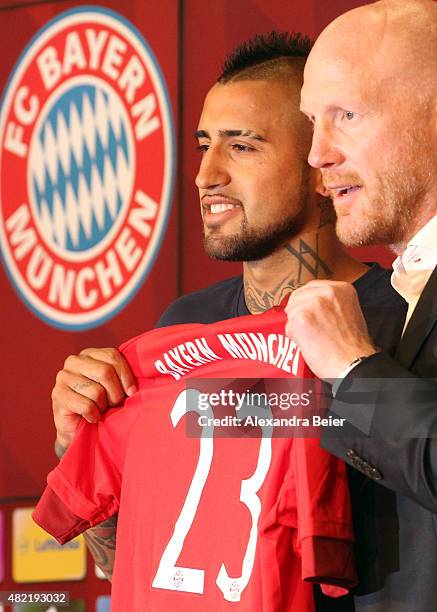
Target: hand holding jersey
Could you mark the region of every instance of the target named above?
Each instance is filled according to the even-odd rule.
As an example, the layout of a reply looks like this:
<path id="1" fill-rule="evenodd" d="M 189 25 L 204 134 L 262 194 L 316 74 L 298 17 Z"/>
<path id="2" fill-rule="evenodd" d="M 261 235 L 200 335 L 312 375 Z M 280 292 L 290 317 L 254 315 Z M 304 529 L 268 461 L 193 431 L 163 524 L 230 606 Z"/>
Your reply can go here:
<path id="1" fill-rule="evenodd" d="M 63 449 L 67 448 L 72 442 L 82 417 L 90 423 L 95 423 L 100 419 L 101 413 L 109 407 L 120 404 L 126 396 L 132 396 L 136 391 L 136 380 L 128 363 L 117 349 L 110 348 L 85 349 L 78 355 L 71 355 L 66 360 L 63 369 L 57 374 L 55 387 L 52 392 L 52 404 L 54 421 L 57 432 L 57 440 Z"/>
<path id="2" fill-rule="evenodd" d="M 337 281 L 312 281 L 303 287 L 296 289 L 291 296 L 286 307 L 288 318 L 286 332 L 301 348 L 305 360 L 315 375 L 323 379 L 336 379 L 358 357 L 370 356 L 376 352 L 360 307 L 356 291 L 351 284 Z"/>

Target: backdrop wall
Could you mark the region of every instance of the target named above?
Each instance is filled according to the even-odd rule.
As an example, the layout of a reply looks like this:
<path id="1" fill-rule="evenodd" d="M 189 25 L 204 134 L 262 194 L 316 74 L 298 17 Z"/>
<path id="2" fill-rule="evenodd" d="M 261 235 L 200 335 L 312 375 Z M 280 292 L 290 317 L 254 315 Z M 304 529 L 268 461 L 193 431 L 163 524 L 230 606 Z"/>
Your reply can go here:
<path id="1" fill-rule="evenodd" d="M 206 93 L 218 76 L 223 58 L 233 47 L 247 37 L 274 29 L 301 31 L 313 37 L 331 20 L 339 14 L 362 3 L 355 0 L 270 0 L 109 0 L 92 4 L 114 11 L 140 32 L 155 56 L 167 88 L 174 123 L 165 116 L 165 103 L 153 111 L 144 106 L 134 109 L 140 90 L 153 80 L 146 66 L 145 85 L 138 86 L 141 67 L 133 62 L 125 79 L 121 76 L 135 50 L 115 45 L 104 69 L 103 60 L 105 50 L 101 51 L 99 67 L 93 66 L 91 51 L 79 48 L 73 35 L 63 48 L 64 56 L 59 83 L 68 89 L 69 79 L 75 77 L 96 91 L 102 79 L 107 83 L 103 98 L 109 101 L 112 89 L 126 110 L 120 123 L 132 132 L 137 165 L 135 181 L 145 181 L 158 200 L 164 191 L 152 186 L 156 167 L 164 168 L 164 159 L 171 149 L 171 142 L 165 152 L 157 137 L 173 131 L 178 161 L 166 228 L 155 245 L 145 279 L 111 315 L 90 323 L 84 314 L 85 327 L 54 324 L 29 305 L 26 291 L 20 290 L 7 255 L 8 248 L 16 251 L 10 241 L 12 230 L 10 200 L 26 183 L 33 216 L 42 215 L 37 207 L 42 197 L 35 192 L 32 181 L 44 158 L 46 182 L 50 179 L 52 197 L 56 190 L 67 198 L 50 174 L 54 154 L 59 169 L 65 160 L 58 145 L 49 146 L 45 140 L 44 156 L 29 153 L 17 160 L 23 165 L 12 166 L 11 146 L 6 146 L 8 122 L 27 118 L 32 114 L 32 88 L 18 90 L 25 85 L 24 76 L 13 80 L 27 59 L 22 54 L 34 36 L 52 19 L 68 9 L 86 10 L 87 4 L 67 1 L 32 2 L 0 0 L 0 35 L 2 42 L 2 61 L 0 65 L 0 89 L 4 88 L 0 120 L 1 150 L 0 179 L 3 213 L 3 257 L 0 275 L 2 368 L 1 372 L 2 414 L 0 430 L 0 503 L 9 517 L 10 508 L 24 504 L 42 491 L 46 474 L 57 463 L 53 453 L 54 430 L 52 424 L 50 394 L 56 372 L 61 368 L 66 356 L 89 346 L 112 346 L 153 326 L 163 309 L 177 296 L 239 272 L 241 265 L 210 261 L 203 252 L 198 198 L 194 184 L 199 158 L 193 137 Z M 34 132 L 49 122 L 49 108 L 55 108 L 55 87 L 48 93 L 40 82 L 34 89 L 41 102 L 40 113 L 25 125 L 31 144 Z M 359 249 L 354 252 L 361 259 L 376 260 L 388 266 L 392 256 L 382 249 Z M 144 152 L 135 138 L 141 118 L 154 132 L 148 137 L 149 149 Z M 0 589 L 12 586 L 10 538 L 6 535 L 5 580 Z M 73 263 L 101 246 L 83 243 L 79 255 L 66 253 L 78 271 L 82 264 Z M 42 246 L 50 243 L 39 220 L 35 227 L 35 235 Z M 84 119 L 82 123 L 82 141 L 90 151 L 88 139 L 93 129 Z M 125 259 L 131 261 L 135 275 L 134 247 L 125 241 Z M 16 227 L 15 242 L 24 243 L 26 226 Z M 65 42 L 44 42 L 60 51 Z M 117 280 L 115 272 L 105 281 L 115 287 Z M 159 129 L 148 123 L 156 115 L 160 122 Z M 143 215 L 143 224 L 137 223 L 138 236 L 147 224 Z M 72 151 L 75 146 L 71 129 L 68 144 Z M 41 276 L 44 263 L 41 259 L 36 267 Z M 34 71 L 38 72 L 37 53 L 34 59 Z M 84 30 L 79 41 L 89 40 Z M 100 169 L 97 152 L 93 164 Z M 110 34 L 102 46 L 108 49 Z M 20 141 L 17 132 L 8 137 Z M 60 88 L 57 99 L 66 95 Z M 115 152 L 124 145 L 117 141 Z M 13 93 L 10 114 L 7 107 Z M 80 179 L 69 176 L 72 184 Z M 100 116 L 97 111 L 94 115 L 97 124 Z"/>

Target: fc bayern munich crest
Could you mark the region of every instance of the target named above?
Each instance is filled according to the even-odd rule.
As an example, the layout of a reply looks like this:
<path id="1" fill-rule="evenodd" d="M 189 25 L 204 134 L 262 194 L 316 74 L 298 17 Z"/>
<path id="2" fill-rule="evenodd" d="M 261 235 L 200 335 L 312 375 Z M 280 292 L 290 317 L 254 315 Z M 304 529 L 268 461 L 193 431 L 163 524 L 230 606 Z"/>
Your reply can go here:
<path id="1" fill-rule="evenodd" d="M 7 271 L 20 296 L 36 315 L 53 326 L 77 330 L 96 326 L 114 315 L 131 299 L 152 267 L 164 233 L 170 208 L 174 170 L 173 122 L 165 83 L 156 59 L 140 33 L 123 17 L 106 9 L 88 7 L 62 13 L 38 32 L 19 59 L 6 87 L 0 114 L 0 245 Z"/>

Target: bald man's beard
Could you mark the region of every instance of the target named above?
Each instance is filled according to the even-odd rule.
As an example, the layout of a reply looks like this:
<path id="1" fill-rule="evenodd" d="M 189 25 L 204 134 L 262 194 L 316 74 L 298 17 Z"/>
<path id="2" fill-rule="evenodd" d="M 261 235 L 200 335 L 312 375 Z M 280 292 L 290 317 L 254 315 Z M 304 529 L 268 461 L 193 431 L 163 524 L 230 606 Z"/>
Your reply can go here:
<path id="1" fill-rule="evenodd" d="M 349 247 L 380 245 L 384 244 L 388 245 L 400 243 L 408 231 L 415 211 L 415 193 L 408 193 L 406 189 L 410 190 L 410 183 L 400 184 L 398 173 L 395 178 L 386 175 L 383 181 L 379 179 L 372 187 L 365 187 L 360 197 L 366 199 L 364 204 L 347 215 L 337 214 L 336 231 L 338 237 L 343 244 Z M 356 206 L 352 202 L 351 207 Z"/>
<path id="2" fill-rule="evenodd" d="M 341 242 L 349 247 L 379 245 L 403 245 L 412 237 L 411 232 L 419 213 L 426 205 L 426 199 L 431 194 L 436 172 L 433 160 L 434 153 L 430 149 L 429 142 L 426 143 L 422 133 L 416 134 L 412 140 L 413 130 L 410 135 L 408 148 L 400 162 L 376 178 L 372 183 L 364 183 L 363 192 L 360 196 L 366 201 L 354 211 L 355 204 L 351 203 L 351 214 L 337 216 L 336 231 Z M 350 184 L 363 184 L 362 178 L 356 177 Z"/>
<path id="3" fill-rule="evenodd" d="M 301 233 L 307 219 L 307 191 L 303 190 L 298 201 L 291 206 L 289 214 L 275 222 L 267 223 L 263 225 L 250 224 L 243 209 L 243 217 L 239 231 L 229 235 L 223 235 L 220 229 L 210 231 L 209 235 L 204 235 L 204 247 L 207 254 L 212 258 L 224 261 L 239 261 L 244 262 L 261 260 L 271 255 L 289 241 Z M 270 206 L 273 211 L 274 206 Z"/>

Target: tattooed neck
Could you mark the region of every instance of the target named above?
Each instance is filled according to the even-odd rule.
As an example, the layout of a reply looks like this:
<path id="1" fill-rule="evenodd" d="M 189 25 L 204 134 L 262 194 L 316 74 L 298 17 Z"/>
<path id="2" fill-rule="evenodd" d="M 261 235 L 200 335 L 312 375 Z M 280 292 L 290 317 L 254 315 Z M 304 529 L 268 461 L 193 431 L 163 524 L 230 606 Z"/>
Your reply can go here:
<path id="1" fill-rule="evenodd" d="M 280 304 L 283 298 L 299 286 L 294 279 L 290 279 L 286 277 L 275 286 L 268 290 L 264 288 L 257 287 L 256 283 L 250 281 L 244 283 L 245 301 L 248 309 L 251 314 L 259 314 L 267 310 L 273 306 Z"/>
<path id="2" fill-rule="evenodd" d="M 331 277 L 333 273 L 327 257 L 321 254 L 320 241 L 320 233 L 316 232 L 293 240 L 260 264 L 260 262 L 248 262 L 244 264 L 244 284 L 245 300 L 247 307 L 252 314 L 259 314 L 275 305 L 280 304 L 284 297 L 295 289 L 312 280 L 321 278 L 326 279 Z"/>

